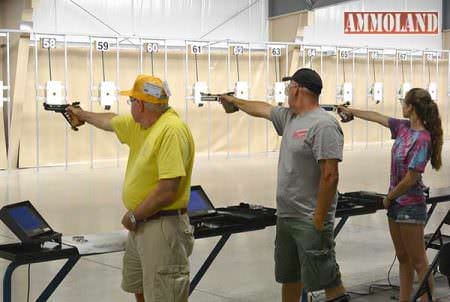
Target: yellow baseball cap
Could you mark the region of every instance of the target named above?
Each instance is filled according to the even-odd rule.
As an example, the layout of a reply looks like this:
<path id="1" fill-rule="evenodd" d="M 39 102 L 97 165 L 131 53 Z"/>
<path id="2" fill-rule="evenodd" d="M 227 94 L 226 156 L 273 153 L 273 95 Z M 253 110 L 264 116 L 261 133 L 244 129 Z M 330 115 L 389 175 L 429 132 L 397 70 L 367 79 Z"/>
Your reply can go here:
<path id="1" fill-rule="evenodd" d="M 164 82 L 159 78 L 146 74 L 141 74 L 137 76 L 137 77 L 131 90 L 120 91 L 119 94 L 124 96 L 128 96 L 146 102 L 158 104 L 167 104 L 170 94 L 169 89 L 166 82 Z"/>

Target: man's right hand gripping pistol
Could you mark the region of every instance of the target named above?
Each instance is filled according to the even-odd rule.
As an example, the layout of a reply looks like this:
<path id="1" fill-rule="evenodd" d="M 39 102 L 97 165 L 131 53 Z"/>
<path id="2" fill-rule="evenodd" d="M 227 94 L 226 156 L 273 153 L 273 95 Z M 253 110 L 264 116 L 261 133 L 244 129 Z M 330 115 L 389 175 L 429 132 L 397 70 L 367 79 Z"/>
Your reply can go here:
<path id="1" fill-rule="evenodd" d="M 78 131 L 77 127 L 81 126 L 85 124 L 85 121 L 80 119 L 79 115 L 82 110 L 78 102 L 76 102 L 71 105 L 66 107 L 65 110 L 65 116 L 70 125 L 73 130 Z"/>
<path id="2" fill-rule="evenodd" d="M 72 111 L 71 110 L 82 110 L 80 106 L 79 107 L 80 102 L 75 102 L 70 105 L 68 104 L 62 104 L 64 105 L 59 104 L 55 105 L 56 104 L 50 104 L 44 103 L 44 109 L 48 111 L 53 111 L 62 114 L 69 124 L 74 131 L 78 131 L 77 127 L 83 125 L 84 121 L 80 120 L 76 112 Z M 72 108 L 70 111 L 69 108 Z"/>
<path id="3" fill-rule="evenodd" d="M 224 100 L 223 96 L 226 95 L 230 96 L 234 96 L 234 92 L 227 92 L 229 93 L 221 94 L 201 93 L 201 98 L 202 102 L 205 102 L 212 101 L 221 103 L 226 113 L 232 113 L 240 110 L 239 109 L 239 108 L 231 102 Z"/>

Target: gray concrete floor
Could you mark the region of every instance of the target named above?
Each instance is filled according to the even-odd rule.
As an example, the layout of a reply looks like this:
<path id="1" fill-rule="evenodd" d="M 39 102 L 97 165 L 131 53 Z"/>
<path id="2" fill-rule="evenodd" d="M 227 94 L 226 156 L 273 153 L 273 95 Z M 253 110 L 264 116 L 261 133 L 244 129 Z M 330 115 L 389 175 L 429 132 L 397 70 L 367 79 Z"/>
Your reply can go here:
<path id="1" fill-rule="evenodd" d="M 108 232 L 121 229 L 121 218 L 125 211 L 121 202 L 121 188 L 125 167 L 124 161 L 117 166 L 115 162 L 99 164 L 93 169 L 81 165 L 64 168 L 58 167 L 13 171 L 0 173 L 0 205 L 30 199 L 55 230 L 62 232 L 66 235 Z M 273 275 L 274 267 L 273 255 L 274 227 L 263 230 L 232 236 L 189 300 L 199 302 L 218 302 L 226 301 L 267 302 L 280 301 L 280 286 L 275 283 Z M 196 163 L 192 184 L 202 184 L 216 206 L 232 205 L 243 201 L 274 207 L 277 159 L 275 155 L 266 157 L 242 158 L 228 160 L 217 158 L 209 160 L 199 157 Z M 371 215 L 350 218 L 337 239 L 337 255 L 345 284 L 348 288 L 364 290 L 366 284 L 385 279 L 394 255 L 393 247 L 388 234 L 385 213 L 379 212 Z M 122 253 L 83 257 L 49 301 L 133 301 L 133 297 L 120 290 Z M 367 190 L 386 192 L 388 178 L 389 149 L 363 152 L 347 151 L 341 169 L 340 191 Z M 51 263 L 33 264 L 31 268 L 31 297 L 35 298 L 62 265 L 61 261 Z M 219 238 L 196 240 L 191 262 L 192 274 L 196 271 Z M 425 182 L 434 187 L 450 186 L 450 174 L 449 152 L 444 152 L 444 166 L 440 173 L 426 171 Z M 20 267 L 13 276 L 13 301 L 26 301 L 27 267 Z M 432 231 L 450 207 L 449 203 L 439 206 L 426 229 Z M 390 293 L 382 293 L 369 297 L 355 297 L 355 301 L 389 301 Z M 0 229 L 0 241 L 7 242 L 13 235 L 1 224 Z M 4 271 L 9 262 L 0 259 L 0 272 Z M 442 293 L 450 293 L 445 283 L 440 282 Z M 394 278 L 399 274 L 395 264 L 392 274 Z M 434 253 L 430 252 L 428 257 L 433 257 Z"/>

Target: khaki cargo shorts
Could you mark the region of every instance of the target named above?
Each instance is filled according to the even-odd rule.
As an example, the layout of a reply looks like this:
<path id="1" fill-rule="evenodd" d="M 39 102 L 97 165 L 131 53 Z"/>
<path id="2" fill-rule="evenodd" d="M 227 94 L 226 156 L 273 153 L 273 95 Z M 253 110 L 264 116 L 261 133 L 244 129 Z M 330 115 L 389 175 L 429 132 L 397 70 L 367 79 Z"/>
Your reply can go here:
<path id="1" fill-rule="evenodd" d="M 334 247 L 335 247 L 333 227 L 333 223 L 326 223 L 322 231 L 318 231 L 315 227 L 312 222 L 305 219 L 293 218 L 278 218 L 276 227 L 275 254 L 275 273 L 276 281 L 280 283 L 296 283 L 301 282 L 307 291 L 313 291 L 335 287 L 341 285 L 341 277 L 338 264 L 337 265 Z"/>
<path id="2" fill-rule="evenodd" d="M 192 252 L 194 240 L 193 233 L 193 229 L 186 214 L 171 216 L 165 216 L 139 224 L 136 232 L 129 232 L 125 252 L 123 259 L 122 282 L 122 287 L 124 291 L 132 293 L 143 293 L 146 302 L 184 302 L 188 300 L 189 290 L 189 257 Z"/>

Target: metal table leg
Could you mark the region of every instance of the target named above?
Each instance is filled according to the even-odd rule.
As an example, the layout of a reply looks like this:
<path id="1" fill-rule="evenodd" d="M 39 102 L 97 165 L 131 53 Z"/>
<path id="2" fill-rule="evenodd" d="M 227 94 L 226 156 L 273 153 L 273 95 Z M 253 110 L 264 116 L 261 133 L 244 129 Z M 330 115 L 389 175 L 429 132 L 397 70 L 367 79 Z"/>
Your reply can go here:
<path id="1" fill-rule="evenodd" d="M 212 263 L 219 253 L 231 235 L 232 234 L 223 234 L 220 239 L 215 246 L 192 280 L 190 284 L 189 296 L 192 293 L 200 281 L 211 265 Z"/>
<path id="2" fill-rule="evenodd" d="M 81 256 L 77 255 L 75 256 L 69 257 L 67 261 L 37 299 L 36 302 L 42 302 L 47 301 L 52 294 L 78 261 Z M 8 266 L 5 272 L 3 282 L 3 302 L 12 302 L 11 284 L 12 274 L 16 268 L 22 265 L 30 264 L 32 263 L 21 263 L 11 262 Z"/>
<path id="3" fill-rule="evenodd" d="M 334 238 L 336 238 L 339 233 L 348 219 L 350 217 L 348 216 L 343 216 L 339 221 L 334 230 Z"/>
<path id="4" fill-rule="evenodd" d="M 68 259 L 64 265 L 48 285 L 37 299 L 36 302 L 40 302 L 47 301 L 48 299 L 71 270 L 80 258 L 80 257 L 81 256 L 77 255 L 69 258 Z"/>
<path id="5" fill-rule="evenodd" d="M 3 302 L 11 302 L 11 279 L 13 271 L 20 265 L 15 264 L 17 263 L 11 262 L 8 266 L 5 272 L 3 282 Z"/>
<path id="6" fill-rule="evenodd" d="M 431 204 L 431 205 L 427 213 L 427 216 L 425 224 L 427 224 L 436 207 L 438 205 L 436 204 L 438 203 L 434 202 L 432 203 Z"/>

